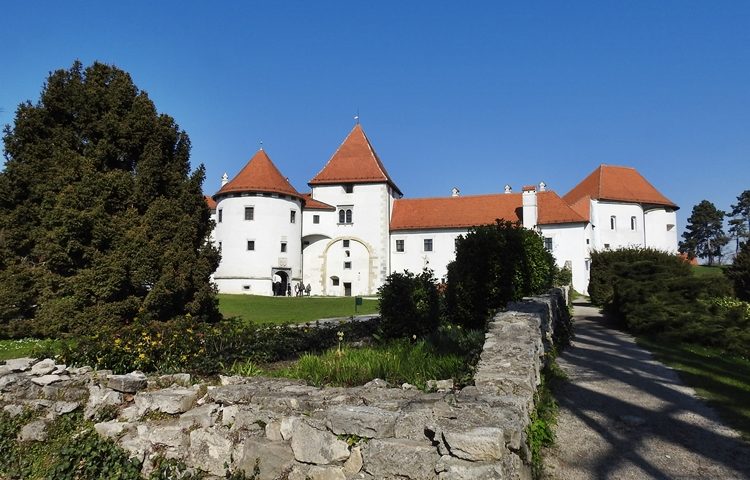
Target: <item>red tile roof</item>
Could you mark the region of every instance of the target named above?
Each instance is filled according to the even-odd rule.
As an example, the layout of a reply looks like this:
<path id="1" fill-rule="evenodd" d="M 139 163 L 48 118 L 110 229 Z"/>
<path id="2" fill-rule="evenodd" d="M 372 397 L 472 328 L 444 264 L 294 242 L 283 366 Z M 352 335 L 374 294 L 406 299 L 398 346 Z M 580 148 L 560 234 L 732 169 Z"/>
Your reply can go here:
<path id="1" fill-rule="evenodd" d="M 281 173 L 271 160 L 264 150 L 260 149 L 245 166 L 233 179 L 223 186 L 214 196 L 214 199 L 223 194 L 234 192 L 266 192 L 290 195 L 301 199 L 302 196 Z"/>
<path id="2" fill-rule="evenodd" d="M 570 205 L 571 208 L 588 221 L 590 221 L 590 200 L 591 200 L 590 196 L 586 195 L 587 196 L 582 197 L 576 202 Z"/>
<path id="3" fill-rule="evenodd" d="M 204 198 L 209 209 L 214 210 L 215 210 L 217 205 L 216 201 L 214 201 L 212 197 L 208 196 L 204 196 Z"/>
<path id="4" fill-rule="evenodd" d="M 303 198 L 305 202 L 304 209 L 307 210 L 336 210 L 336 207 L 314 199 L 312 198 L 311 194 L 307 193 L 308 194 L 303 194 Z"/>
<path id="5" fill-rule="evenodd" d="M 471 196 L 395 200 L 390 225 L 391 231 L 448 228 L 463 228 L 494 223 L 498 219 L 522 222 L 522 193 L 515 194 L 495 194 Z M 554 191 L 537 192 L 538 208 L 538 224 L 582 223 L 587 220 L 572 209 Z"/>
<path id="6" fill-rule="evenodd" d="M 676 209 L 679 207 L 663 195 L 637 171 L 630 167 L 601 165 L 562 198 L 570 204 L 575 204 L 586 196 L 598 200 L 606 200 L 672 207 Z"/>
<path id="7" fill-rule="evenodd" d="M 346 138 L 320 172 L 310 181 L 309 185 L 352 183 L 387 183 L 401 195 L 401 192 L 390 177 L 365 134 L 360 124 L 356 124 Z"/>

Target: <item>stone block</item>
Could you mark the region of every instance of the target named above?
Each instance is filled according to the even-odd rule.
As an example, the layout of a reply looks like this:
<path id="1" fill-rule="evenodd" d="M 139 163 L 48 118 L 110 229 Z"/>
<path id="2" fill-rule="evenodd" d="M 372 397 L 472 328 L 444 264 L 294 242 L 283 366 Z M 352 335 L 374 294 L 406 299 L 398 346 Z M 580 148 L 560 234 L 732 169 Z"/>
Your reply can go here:
<path id="1" fill-rule="evenodd" d="M 406 478 L 412 480 L 433 480 L 437 478 L 435 467 L 440 458 L 435 447 L 426 441 L 418 441 L 406 439 L 373 439 L 362 446 L 363 464 L 363 470 L 376 478 Z"/>
<path id="2" fill-rule="evenodd" d="M 17 436 L 17 439 L 22 442 L 31 441 L 44 441 L 47 437 L 47 432 L 46 430 L 50 420 L 44 419 L 37 419 L 23 426 Z"/>
<path id="3" fill-rule="evenodd" d="M 465 431 L 442 431 L 443 440 L 449 450 L 451 455 L 465 460 L 476 461 L 496 461 L 502 459 L 506 452 L 503 430 L 499 428 L 489 427 L 480 427 Z"/>
<path id="4" fill-rule="evenodd" d="M 299 462 L 321 465 L 327 465 L 332 463 L 345 461 L 349 456 L 349 452 L 347 444 L 328 431 L 320 430 L 309 425 L 306 422 L 302 421 L 297 423 L 292 435 L 291 446 L 295 457 Z"/>
<path id="5" fill-rule="evenodd" d="M 105 406 L 122 404 L 124 400 L 123 394 L 115 390 L 97 385 L 88 385 L 89 395 L 88 401 L 84 410 L 84 414 L 85 418 L 92 418 L 99 409 Z"/>
<path id="6" fill-rule="evenodd" d="M 343 472 L 347 475 L 354 475 L 360 472 L 363 466 L 363 459 L 360 446 L 355 446 L 351 448 L 349 458 L 345 462 L 343 466 Z"/>
<path id="7" fill-rule="evenodd" d="M 213 426 L 216 422 L 218 415 L 218 404 L 212 404 L 214 403 L 200 406 L 187 411 L 180 416 L 179 422 L 182 427 L 187 428 L 195 426 L 206 428 Z"/>
<path id="8" fill-rule="evenodd" d="M 506 478 L 503 474 L 503 466 L 499 463 L 495 463 L 473 462 L 448 456 L 443 456 L 436 466 L 439 473 L 438 480 L 493 480 Z"/>
<path id="9" fill-rule="evenodd" d="M 346 480 L 346 476 L 341 467 L 329 466 L 325 467 L 321 466 L 314 466 L 309 469 L 307 473 L 307 477 L 311 480 Z"/>
<path id="10" fill-rule="evenodd" d="M 377 438 L 394 437 L 395 426 L 399 416 L 397 413 L 375 407 L 365 406 L 337 406 L 329 409 L 326 413 L 327 425 L 332 432 L 338 435 L 355 435 L 365 438 Z"/>
<path id="11" fill-rule="evenodd" d="M 5 361 L 5 365 L 13 372 L 23 372 L 29 370 L 31 367 L 37 360 L 33 358 L 23 357 L 24 358 L 9 359 Z"/>
<path id="12" fill-rule="evenodd" d="M 113 438 L 117 437 L 121 434 L 127 429 L 132 429 L 133 427 L 131 423 L 125 422 L 121 422 L 113 420 L 113 421 L 102 422 L 94 424 L 94 428 L 99 435 L 103 437 L 109 438 Z"/>
<path id="13" fill-rule="evenodd" d="M 140 416 L 150 411 L 158 411 L 169 414 L 176 414 L 183 413 L 192 408 L 195 403 L 198 394 L 197 390 L 179 387 L 177 388 L 168 388 L 150 392 L 142 392 L 135 397 L 135 405 Z"/>
<path id="14" fill-rule="evenodd" d="M 192 464 L 198 468 L 207 472 L 212 475 L 220 476 L 224 476 L 225 472 L 224 464 L 230 461 L 232 450 L 232 443 L 229 438 L 218 431 L 213 429 L 197 429 L 190 432 L 189 437 L 190 441 L 189 454 L 192 459 Z"/>
<path id="15" fill-rule="evenodd" d="M 49 374 L 55 370 L 55 364 L 54 360 L 48 358 L 40 361 L 35 364 L 31 367 L 31 375 L 41 376 Z"/>
<path id="16" fill-rule="evenodd" d="M 107 387 L 122 393 L 135 393 L 144 389 L 147 387 L 147 376 L 141 372 L 136 371 L 123 375 L 109 375 L 107 379 Z"/>
<path id="17" fill-rule="evenodd" d="M 282 442 L 269 442 L 250 439 L 244 441 L 240 447 L 241 451 L 235 464 L 235 470 L 239 469 L 249 476 L 253 474 L 257 462 L 259 472 L 257 476 L 253 477 L 257 480 L 274 480 L 280 477 L 282 473 L 290 471 L 295 463 L 295 457 L 289 445 Z"/>
<path id="18" fill-rule="evenodd" d="M 69 376 L 63 376 L 55 374 L 48 374 L 40 376 L 31 378 L 31 382 L 37 385 L 42 386 L 47 386 L 60 381 L 69 379 Z"/>

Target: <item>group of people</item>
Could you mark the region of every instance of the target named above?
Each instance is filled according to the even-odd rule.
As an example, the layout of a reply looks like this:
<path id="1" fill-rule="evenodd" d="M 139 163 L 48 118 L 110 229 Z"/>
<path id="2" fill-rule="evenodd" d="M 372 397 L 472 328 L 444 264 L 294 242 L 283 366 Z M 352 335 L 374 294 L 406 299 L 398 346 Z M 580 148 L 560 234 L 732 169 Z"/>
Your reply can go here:
<path id="1" fill-rule="evenodd" d="M 274 296 L 292 296 L 292 287 L 290 283 L 282 282 L 273 282 L 272 289 Z M 306 287 L 301 281 L 294 286 L 295 296 L 310 296 L 311 292 L 311 286 L 309 283 Z"/>

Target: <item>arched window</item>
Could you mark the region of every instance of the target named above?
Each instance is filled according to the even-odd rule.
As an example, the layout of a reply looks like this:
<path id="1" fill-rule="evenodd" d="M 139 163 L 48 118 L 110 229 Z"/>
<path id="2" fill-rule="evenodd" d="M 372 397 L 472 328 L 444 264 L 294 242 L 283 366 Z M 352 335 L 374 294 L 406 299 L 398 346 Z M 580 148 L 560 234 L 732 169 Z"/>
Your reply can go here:
<path id="1" fill-rule="evenodd" d="M 353 223 L 352 218 L 352 211 L 351 209 L 347 209 L 346 212 L 346 223 Z"/>
<path id="2" fill-rule="evenodd" d="M 339 210 L 339 223 L 345 223 L 345 210 L 341 209 L 343 210 Z"/>
<path id="3" fill-rule="evenodd" d="M 610 219 L 610 224 L 611 230 L 616 230 L 616 218 L 615 216 L 611 216 Z"/>

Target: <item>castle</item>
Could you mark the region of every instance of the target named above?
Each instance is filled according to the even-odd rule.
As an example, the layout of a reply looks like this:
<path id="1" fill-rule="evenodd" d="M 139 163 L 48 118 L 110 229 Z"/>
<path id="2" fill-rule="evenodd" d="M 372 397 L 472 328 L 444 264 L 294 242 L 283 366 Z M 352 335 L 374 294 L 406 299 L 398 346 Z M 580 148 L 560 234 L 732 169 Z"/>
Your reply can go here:
<path id="1" fill-rule="evenodd" d="M 562 198 L 543 184 L 524 186 L 518 194 L 506 185 L 503 193 L 463 196 L 454 188 L 450 197 L 407 199 L 390 176 L 359 123 L 357 123 L 324 167 L 309 183 L 311 193 L 298 193 L 262 148 L 231 181 L 225 174 L 219 191 L 207 199 L 215 225 L 212 238 L 223 256 L 213 278 L 221 293 L 283 294 L 301 283 L 310 286 L 310 294 L 335 296 L 374 295 L 391 272 L 433 270 L 437 279 L 446 276 L 448 263 L 454 259 L 455 239 L 473 226 L 494 223 L 495 219 L 511 220 L 540 233 L 560 268 L 567 266 L 572 272 L 574 289 L 587 292 L 591 251 L 639 245 L 677 253 L 676 206 L 633 168 L 601 165 Z"/>

